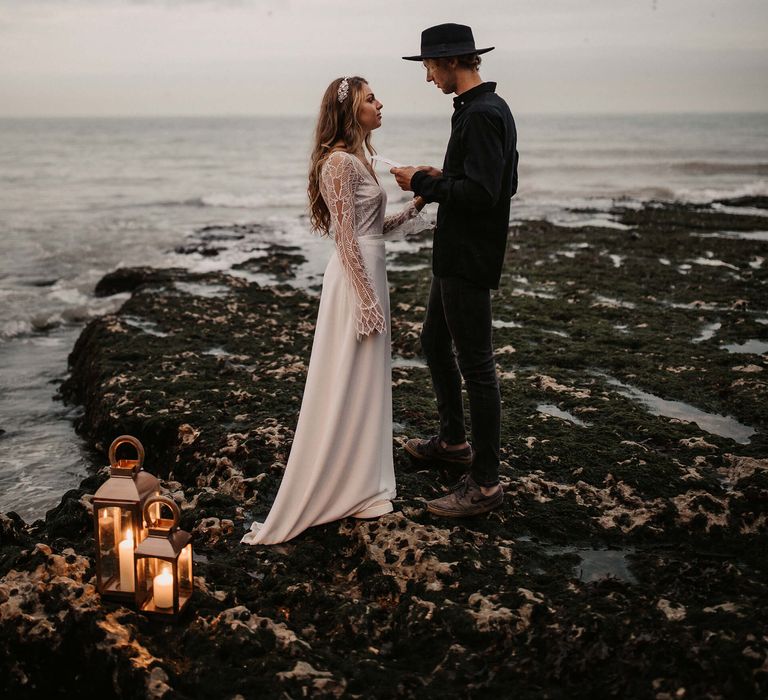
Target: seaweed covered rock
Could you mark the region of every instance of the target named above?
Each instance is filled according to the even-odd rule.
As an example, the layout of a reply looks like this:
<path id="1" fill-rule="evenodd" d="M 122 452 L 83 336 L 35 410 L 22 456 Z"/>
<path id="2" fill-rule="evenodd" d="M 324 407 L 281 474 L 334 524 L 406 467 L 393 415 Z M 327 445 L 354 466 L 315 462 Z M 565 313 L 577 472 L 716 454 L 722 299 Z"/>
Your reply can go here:
<path id="1" fill-rule="evenodd" d="M 748 202 L 742 215 L 720 207 L 651 204 L 639 210 L 618 207 L 602 224 L 589 212 L 580 228 L 530 220 L 511 227 L 506 270 L 494 299 L 494 330 L 503 405 L 501 481 L 506 493 L 504 506 L 484 517 L 453 522 L 429 515 L 423 501 L 441 495 L 459 475 L 412 466 L 400 448 L 406 438 L 434 433 L 436 412 L 428 371 L 418 356 L 420 326 L 430 283 L 428 250 L 415 248 L 392 257 L 393 388 L 398 495 L 395 512 L 373 521 L 346 520 L 317 527 L 282 545 L 247 547 L 238 543 L 249 523 L 267 513 L 279 486 L 292 442 L 311 346 L 318 299 L 292 287 L 261 287 L 235 275 L 125 269 L 101 288 L 133 292 L 118 312 L 90 322 L 75 346 L 62 395 L 85 408 L 77 430 L 101 453 L 118 434 L 134 433 L 147 447 L 147 465 L 180 508 L 182 526 L 194 534 L 195 590 L 186 618 L 169 626 L 98 599 L 94 591 L 90 499 L 104 476 L 102 465 L 31 528 L 14 515 L 0 516 L 0 684 L 16 698 L 77 691 L 86 671 L 98 692 L 126 697 L 508 697 L 762 697 L 768 692 L 767 577 L 768 509 L 768 343 L 768 243 L 753 235 L 764 223 Z M 294 252 L 275 248 L 259 269 L 290 278 Z M 245 235 L 218 227 L 209 236 Z"/>

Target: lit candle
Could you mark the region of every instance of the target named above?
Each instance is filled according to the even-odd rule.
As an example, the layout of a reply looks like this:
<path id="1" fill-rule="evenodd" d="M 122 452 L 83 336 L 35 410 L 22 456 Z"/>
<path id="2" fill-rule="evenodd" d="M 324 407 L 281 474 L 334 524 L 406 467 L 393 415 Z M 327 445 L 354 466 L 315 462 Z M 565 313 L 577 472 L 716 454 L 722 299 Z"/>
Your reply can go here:
<path id="1" fill-rule="evenodd" d="M 129 592 L 134 591 L 134 545 L 132 532 L 129 528 L 126 532 L 126 537 L 119 545 L 120 584 L 121 590 Z"/>
<path id="2" fill-rule="evenodd" d="M 100 538 L 103 550 L 112 550 L 117 544 L 119 540 L 119 530 L 118 519 L 114 517 L 111 511 L 119 509 L 108 508 L 104 508 L 100 510 L 102 514 L 99 521 L 100 531 Z"/>
<path id="3" fill-rule="evenodd" d="M 109 542 L 106 537 L 114 537 L 114 519 L 110 515 L 107 508 L 103 508 L 102 511 L 102 515 L 99 520 L 100 540 L 101 548 L 102 552 L 107 552 L 114 546 L 114 542 Z"/>
<path id="4" fill-rule="evenodd" d="M 173 607 L 173 578 L 171 572 L 166 568 L 157 576 L 153 580 L 153 593 L 155 606 L 159 608 L 169 608 Z"/>

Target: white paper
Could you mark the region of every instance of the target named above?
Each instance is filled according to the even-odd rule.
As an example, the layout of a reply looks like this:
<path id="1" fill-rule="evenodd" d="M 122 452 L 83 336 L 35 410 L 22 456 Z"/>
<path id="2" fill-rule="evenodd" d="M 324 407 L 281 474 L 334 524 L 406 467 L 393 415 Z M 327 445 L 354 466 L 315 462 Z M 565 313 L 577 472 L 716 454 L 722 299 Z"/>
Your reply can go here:
<path id="1" fill-rule="evenodd" d="M 405 166 L 397 162 L 387 158 L 380 155 L 373 155 L 372 160 L 376 162 L 380 162 L 390 167 L 399 168 L 405 167 Z"/>

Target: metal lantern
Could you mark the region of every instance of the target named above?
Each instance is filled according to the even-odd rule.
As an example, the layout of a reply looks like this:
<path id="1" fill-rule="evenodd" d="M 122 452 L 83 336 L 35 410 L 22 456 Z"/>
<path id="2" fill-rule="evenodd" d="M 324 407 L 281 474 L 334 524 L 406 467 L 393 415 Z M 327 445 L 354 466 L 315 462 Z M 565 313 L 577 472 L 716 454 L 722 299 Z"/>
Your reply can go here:
<path id="1" fill-rule="evenodd" d="M 132 436 L 123 435 L 113 441 L 109 449 L 110 477 L 96 492 L 93 502 L 96 554 L 96 570 L 97 590 L 103 597 L 123 602 L 132 602 L 135 597 L 134 564 L 134 549 L 148 534 L 143 518 L 144 508 L 148 499 L 159 492 L 159 483 L 156 477 L 142 470 L 144 459 L 144 449 L 140 441 Z M 118 447 L 124 444 L 133 445 L 137 454 L 136 459 L 116 459 Z"/>
<path id="2" fill-rule="evenodd" d="M 148 536 L 135 550 L 136 604 L 139 611 L 160 616 L 176 616 L 185 608 L 191 597 L 193 589 L 192 546 L 190 533 L 178 528 L 179 508 L 173 500 L 165 496 L 153 496 L 145 503 L 144 516 L 148 524 Z M 172 512 L 172 520 L 159 517 L 164 506 Z"/>

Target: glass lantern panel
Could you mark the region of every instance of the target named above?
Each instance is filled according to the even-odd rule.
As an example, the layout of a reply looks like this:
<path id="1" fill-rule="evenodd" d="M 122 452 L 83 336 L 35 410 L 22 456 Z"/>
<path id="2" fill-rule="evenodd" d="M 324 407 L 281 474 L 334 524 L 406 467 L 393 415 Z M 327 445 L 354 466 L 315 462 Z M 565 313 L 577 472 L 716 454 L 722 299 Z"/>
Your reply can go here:
<path id="1" fill-rule="evenodd" d="M 192 571 L 192 544 L 188 543 L 181 552 L 178 561 L 179 597 L 185 599 L 191 596 L 193 588 Z"/>
<path id="2" fill-rule="evenodd" d="M 119 567 L 117 574 L 118 583 L 117 590 L 131 592 L 135 591 L 134 578 L 134 551 L 137 544 L 134 540 L 133 519 L 133 513 L 126 509 L 114 508 L 120 513 L 117 519 L 118 525 L 116 532 L 118 540 L 117 548 Z"/>
<path id="3" fill-rule="evenodd" d="M 151 596 L 152 581 L 154 577 L 156 568 L 156 560 L 153 558 L 140 557 L 137 562 L 138 578 L 141 586 L 139 590 L 141 594 L 141 599 L 148 600 Z"/>
<path id="4" fill-rule="evenodd" d="M 136 590 L 138 594 L 138 598 L 140 602 L 144 600 L 147 589 L 148 568 L 146 560 L 140 557 L 138 557 L 135 568 L 136 580 Z"/>
<path id="5" fill-rule="evenodd" d="M 143 575 L 146 594 L 145 601 L 142 606 L 144 610 L 173 613 L 174 597 L 174 579 L 172 563 L 162 559 L 153 557 L 142 558 L 144 571 Z"/>
<path id="6" fill-rule="evenodd" d="M 97 514 L 98 530 L 98 538 L 100 561 L 100 583 L 105 587 L 109 585 L 110 580 L 116 578 L 118 571 L 118 552 L 117 548 L 119 540 L 118 535 L 119 531 L 120 511 L 119 507 L 104 507 L 99 509 Z"/>

